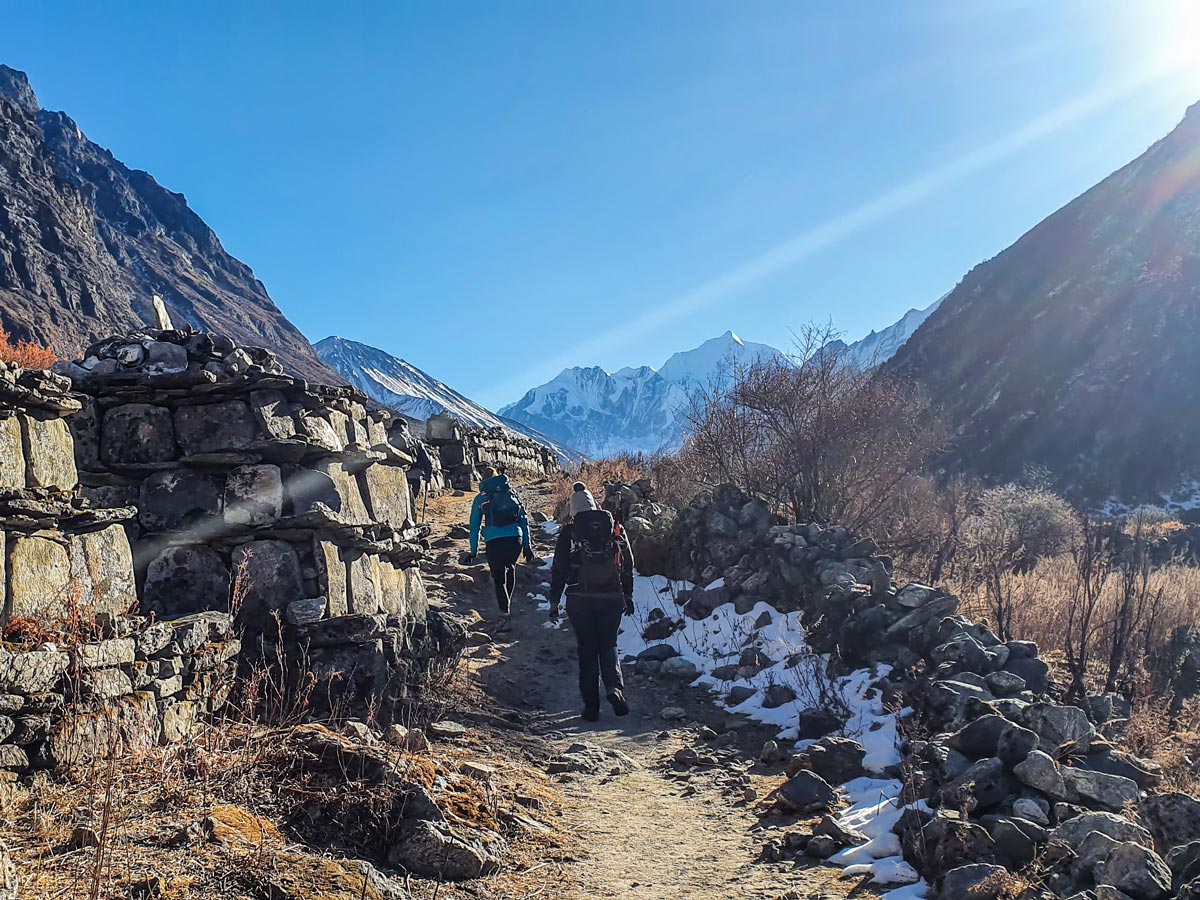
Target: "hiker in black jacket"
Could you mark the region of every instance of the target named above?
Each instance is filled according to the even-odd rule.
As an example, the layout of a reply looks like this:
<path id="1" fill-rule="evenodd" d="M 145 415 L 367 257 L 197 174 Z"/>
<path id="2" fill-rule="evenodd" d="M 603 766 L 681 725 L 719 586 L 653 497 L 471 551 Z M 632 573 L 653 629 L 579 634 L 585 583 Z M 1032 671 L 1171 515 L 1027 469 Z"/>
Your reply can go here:
<path id="1" fill-rule="evenodd" d="M 558 619 L 560 598 L 566 590 L 566 610 L 576 636 L 584 720 L 595 721 L 599 718 L 600 700 L 599 683 L 602 678 L 613 712 L 619 716 L 628 715 L 629 707 L 623 692 L 623 681 L 616 646 L 622 614 L 633 614 L 633 556 L 627 537 L 609 512 L 597 509 L 594 498 L 582 483 L 576 482 L 570 500 L 572 521 L 561 528 L 556 543 L 549 596 L 551 619 Z"/>

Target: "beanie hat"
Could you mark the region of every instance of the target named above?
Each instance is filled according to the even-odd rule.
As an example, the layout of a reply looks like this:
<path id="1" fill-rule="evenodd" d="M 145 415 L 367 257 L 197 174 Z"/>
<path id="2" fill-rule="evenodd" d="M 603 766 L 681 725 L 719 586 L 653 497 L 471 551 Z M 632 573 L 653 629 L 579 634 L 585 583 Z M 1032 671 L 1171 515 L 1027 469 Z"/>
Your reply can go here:
<path id="1" fill-rule="evenodd" d="M 577 482 L 570 497 L 569 504 L 570 512 L 573 517 L 584 511 L 593 510 L 598 509 L 592 493 L 581 483 Z"/>
<path id="2" fill-rule="evenodd" d="M 495 477 L 497 473 L 496 469 L 488 465 L 480 467 L 479 473 L 481 480 L 486 480 Z"/>

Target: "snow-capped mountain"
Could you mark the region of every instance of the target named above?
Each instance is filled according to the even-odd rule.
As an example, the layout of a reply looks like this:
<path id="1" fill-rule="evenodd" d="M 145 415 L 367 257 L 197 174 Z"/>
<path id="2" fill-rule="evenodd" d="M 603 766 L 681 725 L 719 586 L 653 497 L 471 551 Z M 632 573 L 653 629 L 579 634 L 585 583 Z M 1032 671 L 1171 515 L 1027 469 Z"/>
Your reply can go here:
<path id="1" fill-rule="evenodd" d="M 449 412 L 467 427 L 484 428 L 502 427 L 551 447 L 564 459 L 579 458 L 577 453 L 533 429 L 495 414 L 404 360 L 365 344 L 332 335 L 314 345 L 317 355 L 348 382 L 382 405 L 411 419 L 423 422 L 431 416 L 443 412 Z"/>
<path id="2" fill-rule="evenodd" d="M 549 382 L 526 393 L 522 399 L 499 410 L 501 415 L 543 432 L 596 459 L 624 451 L 654 452 L 679 446 L 685 433 L 685 412 L 692 392 L 722 375 L 733 364 L 780 356 L 780 352 L 768 345 L 744 342 L 730 331 L 689 351 L 676 353 L 657 370 L 649 366 L 629 367 L 610 373 L 597 366 L 567 368 Z"/>
<path id="3" fill-rule="evenodd" d="M 856 368 L 872 368 L 891 359 L 941 303 L 945 295 L 924 309 L 911 309 L 895 323 L 879 331 L 873 331 L 865 337 L 848 345 L 839 339 L 830 343 L 827 347 L 842 354 L 842 360 L 847 364 Z"/>

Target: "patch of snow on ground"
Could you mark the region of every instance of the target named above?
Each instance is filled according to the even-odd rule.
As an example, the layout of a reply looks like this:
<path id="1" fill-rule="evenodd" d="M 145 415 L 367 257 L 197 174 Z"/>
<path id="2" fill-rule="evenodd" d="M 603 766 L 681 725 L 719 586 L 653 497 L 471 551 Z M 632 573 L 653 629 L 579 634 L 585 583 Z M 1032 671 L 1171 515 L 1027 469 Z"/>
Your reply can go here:
<path id="1" fill-rule="evenodd" d="M 807 646 L 799 612 L 782 613 L 763 601 L 739 615 L 731 602 L 716 608 L 710 617 L 698 621 L 683 617 L 685 627 L 664 640 L 646 641 L 641 635 L 655 608 L 674 619 L 683 616 L 673 598 L 693 585 L 657 577 L 636 576 L 634 596 L 635 614 L 625 624 L 617 642 L 622 655 L 635 656 L 650 645 L 669 643 L 700 672 L 692 684 L 714 693 L 717 705 L 779 729 L 780 739 L 797 741 L 799 713 L 806 707 L 819 706 L 832 692 L 850 712 L 843 734 L 864 745 L 864 767 L 877 774 L 900 762 L 898 724 L 912 709 L 891 712 L 883 708 L 881 691 L 872 685 L 892 671 L 885 665 L 858 670 L 831 682 L 824 674 L 827 658 L 817 655 Z M 866 835 L 869 843 L 837 853 L 830 861 L 854 869 L 859 874 L 869 874 L 875 884 L 904 886 L 885 895 L 886 900 L 921 900 L 928 886 L 902 857 L 899 838 L 890 831 L 903 812 L 899 805 L 901 782 L 891 779 L 864 777 L 842 785 L 851 805 L 837 817 L 842 824 Z M 752 677 L 721 680 L 711 674 L 719 667 L 738 663 L 744 649 L 753 646 L 773 662 Z M 796 700 L 770 710 L 764 706 L 766 689 L 775 684 L 787 685 L 796 694 Z M 748 699 L 733 707 L 727 701 L 730 689 L 740 686 L 755 691 Z M 798 749 L 812 741 L 798 741 Z"/>

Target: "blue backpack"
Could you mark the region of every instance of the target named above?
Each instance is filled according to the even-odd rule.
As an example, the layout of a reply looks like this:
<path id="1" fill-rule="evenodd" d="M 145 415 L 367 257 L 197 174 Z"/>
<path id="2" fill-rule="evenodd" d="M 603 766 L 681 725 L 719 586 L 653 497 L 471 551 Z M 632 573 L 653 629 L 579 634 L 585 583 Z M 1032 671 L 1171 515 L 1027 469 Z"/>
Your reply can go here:
<path id="1" fill-rule="evenodd" d="M 490 527 L 506 527 L 518 524 L 521 508 L 520 501 L 510 486 L 506 484 L 488 492 L 482 505 L 485 524 Z"/>

